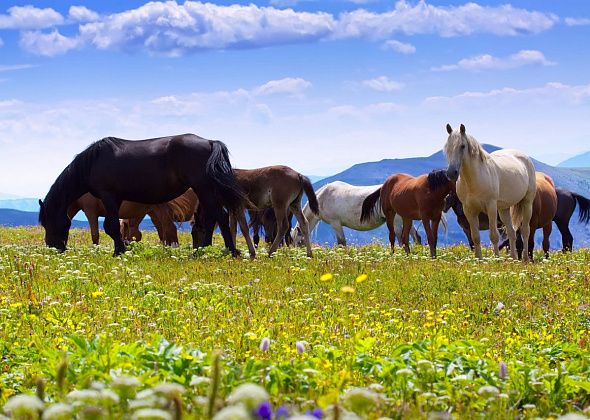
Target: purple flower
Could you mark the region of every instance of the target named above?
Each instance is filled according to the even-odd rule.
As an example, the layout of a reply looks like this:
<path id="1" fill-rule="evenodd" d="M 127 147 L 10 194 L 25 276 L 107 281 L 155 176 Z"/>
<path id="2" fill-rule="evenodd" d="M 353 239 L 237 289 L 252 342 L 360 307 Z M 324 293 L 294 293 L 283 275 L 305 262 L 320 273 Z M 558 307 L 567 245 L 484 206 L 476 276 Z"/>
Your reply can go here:
<path id="1" fill-rule="evenodd" d="M 255 411 L 254 414 L 256 417 L 262 420 L 270 420 L 272 417 L 272 407 L 270 403 L 266 401 L 261 403 Z"/>
<path id="2" fill-rule="evenodd" d="M 269 350 L 270 346 L 270 340 L 268 337 L 264 337 L 261 341 L 260 346 L 260 350 L 264 352 L 266 352 Z"/>
<path id="3" fill-rule="evenodd" d="M 507 375 L 507 366 L 505 362 L 503 361 L 502 360 L 499 364 L 499 378 L 503 380 L 506 379 Z"/>
<path id="4" fill-rule="evenodd" d="M 301 341 L 297 341 L 296 344 L 296 348 L 298 353 L 301 354 L 304 352 L 305 352 L 305 343 Z"/>
<path id="5" fill-rule="evenodd" d="M 283 405 L 284 406 L 281 406 L 277 409 L 275 414 L 276 418 L 280 418 L 279 419 L 284 417 L 285 419 L 289 414 L 289 412 L 287 407 Z"/>
<path id="6" fill-rule="evenodd" d="M 316 409 L 306 411 L 306 414 L 314 417 L 318 419 L 322 419 L 323 417 L 323 411 L 319 408 L 314 408 Z"/>

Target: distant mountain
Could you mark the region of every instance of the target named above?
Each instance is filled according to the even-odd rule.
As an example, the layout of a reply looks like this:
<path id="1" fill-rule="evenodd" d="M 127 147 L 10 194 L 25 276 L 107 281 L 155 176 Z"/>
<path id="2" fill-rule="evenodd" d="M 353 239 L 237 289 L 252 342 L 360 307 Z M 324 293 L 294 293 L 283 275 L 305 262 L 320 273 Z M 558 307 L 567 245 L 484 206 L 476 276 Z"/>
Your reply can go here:
<path id="1" fill-rule="evenodd" d="M 386 159 L 376 162 L 370 162 L 357 164 L 340 173 L 324 179 L 314 184 L 316 190 L 328 183 L 338 180 L 355 185 L 368 185 L 381 184 L 390 174 L 402 172 L 415 176 L 434 170 L 447 167 L 447 162 L 442 150 L 429 156 L 401 159 Z M 556 185 L 579 193 L 590 198 L 590 173 L 564 168 L 554 167 L 533 159 L 536 169 L 545 173 L 552 177 Z M 383 226 L 378 229 L 367 232 L 359 232 L 344 228 L 348 243 L 362 244 L 377 240 L 388 244 L 387 228 Z M 449 223 L 449 231 L 447 235 L 440 231 L 439 236 L 439 243 L 444 244 L 458 243 L 466 241 L 464 234 L 456 222 L 455 214 L 451 211 L 447 214 Z M 575 214 L 570 227 L 575 237 L 575 246 L 590 245 L 590 227 L 578 225 Z M 331 227 L 321 222 L 313 236 L 315 241 L 320 243 L 333 244 L 336 239 Z M 561 237 L 555 227 L 552 237 L 552 248 L 561 248 Z M 492 152 L 501 148 L 487 144 L 482 145 L 486 151 Z M 420 226 L 419 230 L 425 241 L 425 235 L 421 224 L 415 222 L 416 227 Z M 482 232 L 482 239 L 488 241 L 488 236 L 487 232 Z"/>
<path id="2" fill-rule="evenodd" d="M 5 198 L 0 200 L 0 208 L 7 209 L 11 209 L 23 211 L 28 212 L 37 212 L 39 209 L 38 198 Z"/>
<path id="3" fill-rule="evenodd" d="M 21 198 L 23 197 L 14 194 L 4 193 L 0 192 L 0 200 L 11 199 L 16 199 Z"/>
<path id="4" fill-rule="evenodd" d="M 315 183 L 327 177 L 325 176 L 307 175 L 306 175 L 310 180 L 313 183 Z"/>
<path id="5" fill-rule="evenodd" d="M 573 168 L 590 168 L 590 151 L 575 156 L 566 160 L 562 162 L 557 165 L 558 167 Z"/>

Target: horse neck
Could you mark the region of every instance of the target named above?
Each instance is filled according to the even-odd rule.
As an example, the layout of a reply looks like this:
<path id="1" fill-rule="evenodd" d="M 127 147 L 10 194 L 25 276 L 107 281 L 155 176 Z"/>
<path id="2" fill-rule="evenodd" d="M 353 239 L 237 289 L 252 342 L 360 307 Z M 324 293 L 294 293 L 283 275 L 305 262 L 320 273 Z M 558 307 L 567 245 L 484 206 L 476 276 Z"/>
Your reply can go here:
<path id="1" fill-rule="evenodd" d="M 480 176 L 481 171 L 480 170 L 483 163 L 478 156 L 476 159 L 471 159 L 464 161 L 461 166 L 460 175 L 462 181 L 468 186 L 470 186 L 478 183 Z"/>
<path id="2" fill-rule="evenodd" d="M 85 177 L 83 177 L 76 173 L 69 167 L 60 174 L 60 175 L 56 181 L 52 186 L 45 199 L 45 205 L 60 213 L 63 212 L 67 214 L 70 205 L 76 205 L 75 201 L 88 191 L 88 185 Z"/>
<path id="3" fill-rule="evenodd" d="M 310 208 L 308 203 L 306 203 L 302 211 L 304 216 L 308 223 L 308 228 L 310 232 L 316 227 L 319 222 L 320 218 L 320 217 L 312 212 Z"/>

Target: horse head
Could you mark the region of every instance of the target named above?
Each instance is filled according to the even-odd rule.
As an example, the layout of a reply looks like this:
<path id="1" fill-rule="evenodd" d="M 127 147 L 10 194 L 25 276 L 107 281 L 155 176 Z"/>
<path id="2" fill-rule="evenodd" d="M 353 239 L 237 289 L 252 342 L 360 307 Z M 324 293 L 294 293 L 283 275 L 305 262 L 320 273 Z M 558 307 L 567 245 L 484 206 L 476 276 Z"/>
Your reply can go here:
<path id="1" fill-rule="evenodd" d="M 465 127 L 462 123 L 459 130 L 453 130 L 449 123 L 446 127 L 449 136 L 444 147 L 444 152 L 447 158 L 449 164 L 446 172 L 449 179 L 453 181 L 457 181 L 463 161 L 464 157 L 472 152 L 471 150 L 470 143 L 466 135 Z"/>
<path id="2" fill-rule="evenodd" d="M 45 242 L 47 246 L 58 249 L 60 252 L 64 252 L 66 249 L 71 221 L 67 216 L 66 208 L 60 209 L 51 202 L 39 200 L 40 209 L 39 216 L 39 221 L 45 230 Z"/>
<path id="3" fill-rule="evenodd" d="M 302 232 L 300 227 L 297 224 L 291 231 L 291 233 L 290 233 L 292 241 L 295 246 L 303 246 L 304 244 L 304 236 Z"/>

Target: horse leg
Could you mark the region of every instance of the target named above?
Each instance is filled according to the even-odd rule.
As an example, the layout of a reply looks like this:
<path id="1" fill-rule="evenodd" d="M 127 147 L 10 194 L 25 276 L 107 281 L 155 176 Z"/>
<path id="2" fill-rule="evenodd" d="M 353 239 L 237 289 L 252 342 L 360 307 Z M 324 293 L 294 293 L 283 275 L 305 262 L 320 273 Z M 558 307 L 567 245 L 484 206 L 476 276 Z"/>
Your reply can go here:
<path id="1" fill-rule="evenodd" d="M 430 254 L 431 258 L 435 258 L 436 256 L 436 246 L 432 228 L 431 227 L 430 219 L 426 217 L 423 217 L 422 220 L 423 225 L 426 233 L 429 246 L 430 250 Z"/>
<path id="2" fill-rule="evenodd" d="M 338 245 L 342 246 L 346 246 L 346 239 L 344 233 L 343 228 L 341 224 L 337 222 L 332 222 L 334 223 L 330 223 L 330 225 L 333 229 L 335 231 L 337 242 Z"/>
<path id="3" fill-rule="evenodd" d="M 299 224 L 305 243 L 307 251 L 307 257 L 313 257 L 312 253 L 310 237 L 310 233 L 309 224 L 302 210 L 300 201 L 297 201 L 291 205 L 290 209 Z M 344 245 L 346 245 L 345 240 L 344 241 Z M 342 232 L 343 237 L 344 239 L 344 235 Z"/>
<path id="4" fill-rule="evenodd" d="M 410 229 L 410 234 L 412 237 L 415 243 L 415 244 L 422 245 L 422 239 L 420 235 L 415 228 L 413 224 L 412 225 Z"/>
<path id="5" fill-rule="evenodd" d="M 269 250 L 269 256 L 271 256 L 278 248 L 286 231 L 288 230 L 288 225 L 287 216 L 288 210 L 285 208 L 281 208 L 275 207 L 274 209 L 276 218 L 277 230 L 275 235 L 271 246 Z M 308 246 L 308 256 L 310 256 L 311 250 L 310 246 L 308 245 L 309 241 L 308 235 L 303 234 L 308 238 L 306 242 Z M 303 231 L 303 225 L 302 228 Z"/>
<path id="6" fill-rule="evenodd" d="M 497 204 L 494 200 L 488 204 L 486 211 L 488 216 L 489 224 L 489 235 L 495 257 L 499 257 L 499 232 L 497 226 L 497 219 L 498 215 Z"/>
<path id="7" fill-rule="evenodd" d="M 120 255 L 126 251 L 126 248 L 121 237 L 119 218 L 118 214 L 121 203 L 121 201 L 112 196 L 104 194 L 100 197 L 104 205 L 106 212 L 106 216 L 103 225 L 105 232 L 114 240 L 114 256 Z"/>
<path id="8" fill-rule="evenodd" d="M 561 234 L 562 238 L 562 252 L 567 252 L 572 251 L 573 247 L 573 237 L 569 229 L 569 218 L 567 221 L 559 220 L 555 222 Z"/>
<path id="9" fill-rule="evenodd" d="M 433 236 L 434 244 L 434 254 L 433 258 L 436 258 L 436 252 L 438 241 L 438 232 L 440 221 L 440 216 L 438 216 L 433 219 L 432 220 L 432 226 L 431 228 Z"/>
<path id="10" fill-rule="evenodd" d="M 389 213 L 385 215 L 386 219 L 386 223 L 388 228 L 390 245 L 392 253 L 394 253 L 395 237 L 395 213 Z"/>
<path id="11" fill-rule="evenodd" d="M 86 213 L 86 216 L 88 220 L 90 227 L 92 242 L 95 246 L 99 244 L 99 231 L 98 216 L 95 214 L 90 214 Z"/>
<path id="12" fill-rule="evenodd" d="M 229 223 L 229 218 L 228 214 L 217 200 L 210 193 L 210 191 L 202 191 L 194 186 L 193 190 L 198 191 L 197 195 L 200 201 L 200 206 L 204 215 L 206 233 L 205 242 L 206 245 L 211 245 L 213 231 L 216 221 L 219 226 L 226 247 L 232 254 L 235 258 L 241 254 L 236 247 L 230 232 Z"/>
<path id="13" fill-rule="evenodd" d="M 503 222 L 505 226 L 506 234 L 508 237 L 511 257 L 516 260 L 517 258 L 516 232 L 512 224 L 512 219 L 510 213 L 510 207 L 505 209 L 499 210 L 500 218 L 502 222 Z"/>
<path id="14" fill-rule="evenodd" d="M 531 229 L 529 236 L 528 245 L 528 254 L 531 261 L 534 261 L 534 238 L 536 230 L 537 229 Z"/>
<path id="15" fill-rule="evenodd" d="M 191 234 L 193 241 L 193 248 L 196 249 L 198 248 L 212 245 L 212 236 L 215 224 L 214 219 L 210 215 L 206 215 L 202 206 L 200 204 L 196 209 L 193 219 L 194 219 L 192 226 Z"/>
<path id="16" fill-rule="evenodd" d="M 481 245 L 481 241 L 479 227 L 479 212 L 464 204 L 464 212 L 470 227 L 470 236 L 473 243 L 473 248 L 475 252 L 476 258 L 481 259 L 482 257 Z"/>
<path id="17" fill-rule="evenodd" d="M 234 223 L 236 219 L 239 224 L 240 228 L 245 239 L 249 250 L 250 258 L 254 259 L 256 255 L 255 247 L 251 239 L 249 230 L 250 230 L 243 211 L 239 211 L 237 214 L 233 215 Z M 235 226 L 234 225 L 234 229 L 237 230 Z"/>
<path id="18" fill-rule="evenodd" d="M 407 255 L 408 254 L 410 253 L 409 238 L 409 234 L 410 230 L 413 225 L 413 220 L 411 219 L 403 218 L 402 237 L 402 245 Z"/>
<path id="19" fill-rule="evenodd" d="M 552 231 L 552 222 L 549 222 L 548 224 L 543 227 L 543 241 L 542 245 L 544 253 L 545 258 L 549 258 L 550 242 L 550 235 Z"/>
<path id="20" fill-rule="evenodd" d="M 523 262 L 530 262 L 529 253 L 529 239 L 531 232 L 530 224 L 532 215 L 532 200 L 530 200 L 523 210 L 523 217 L 520 229 L 523 241 L 523 252 L 522 254 Z M 533 230 L 531 235 L 534 235 L 534 230 Z"/>

